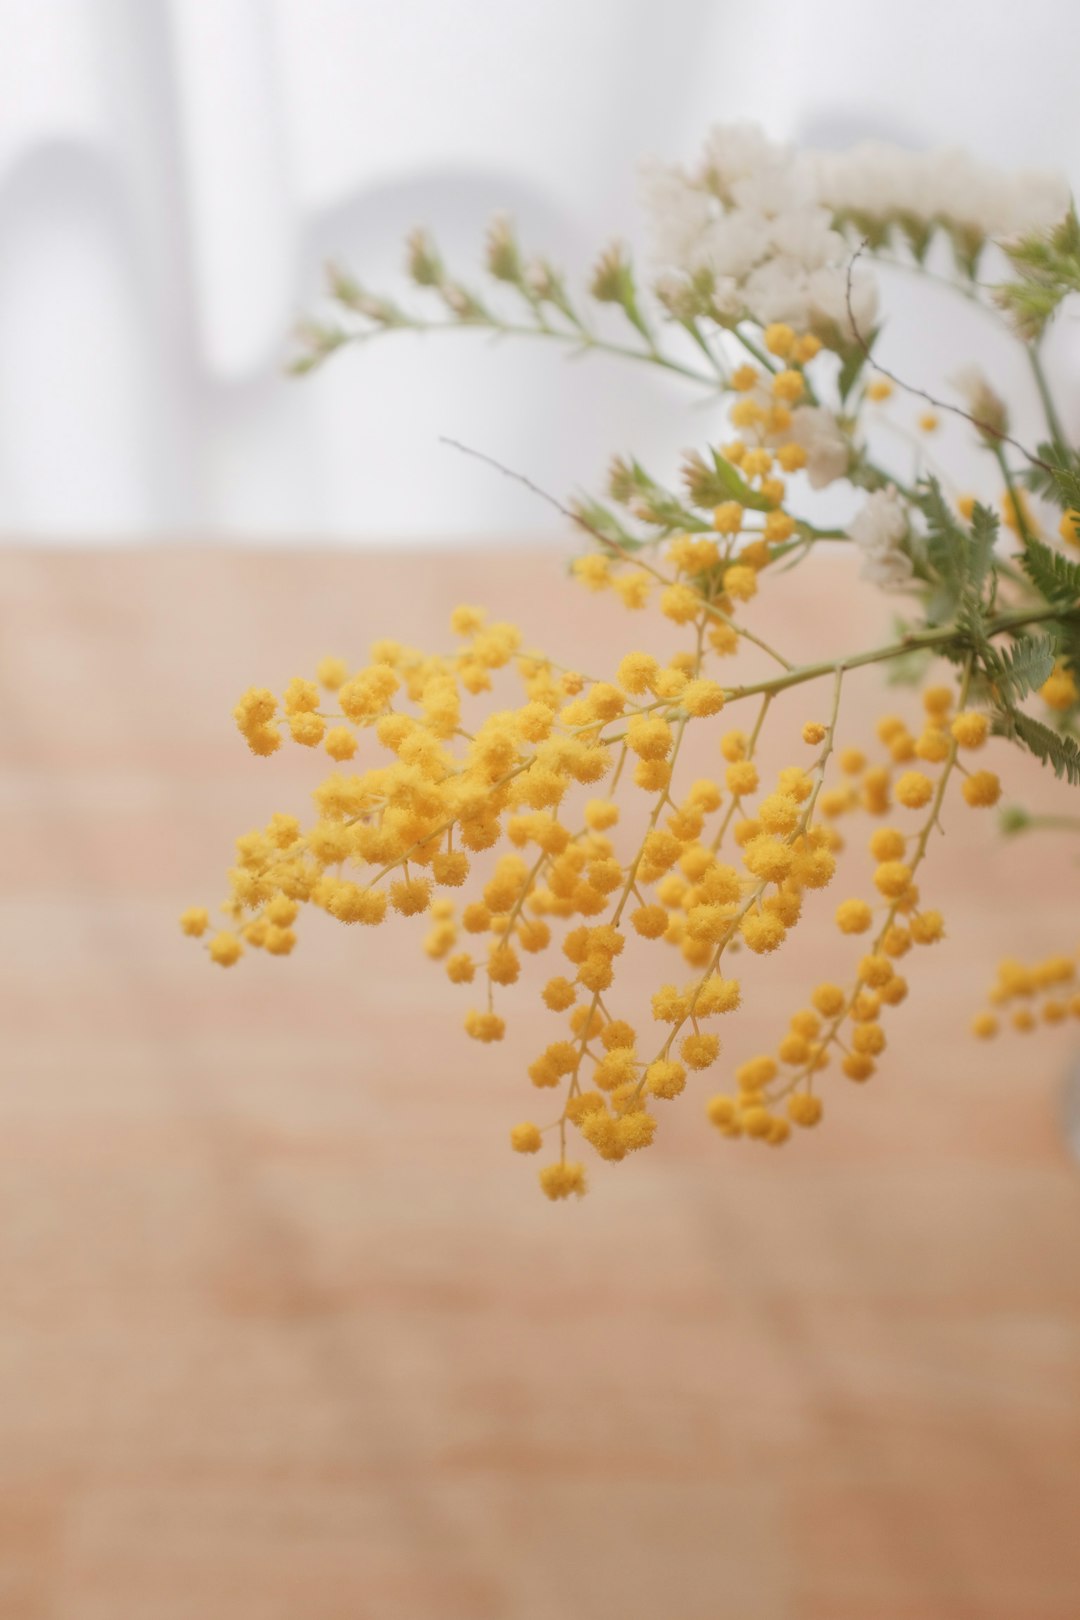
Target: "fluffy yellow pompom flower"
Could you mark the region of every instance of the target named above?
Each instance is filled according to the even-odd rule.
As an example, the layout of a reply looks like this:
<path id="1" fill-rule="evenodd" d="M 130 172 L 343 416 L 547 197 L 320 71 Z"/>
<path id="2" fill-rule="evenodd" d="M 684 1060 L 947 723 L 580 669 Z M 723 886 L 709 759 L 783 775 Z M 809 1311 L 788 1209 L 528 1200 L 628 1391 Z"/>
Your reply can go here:
<path id="1" fill-rule="evenodd" d="M 706 1106 L 707 1117 L 718 1128 L 726 1133 L 738 1129 L 739 1104 L 734 1097 L 720 1094 L 711 1098 Z"/>
<path id="2" fill-rule="evenodd" d="M 840 931 L 846 934 L 863 934 L 870 928 L 872 921 L 872 912 L 870 906 L 863 900 L 852 898 L 839 903 L 835 913 L 835 920 Z"/>
<path id="3" fill-rule="evenodd" d="M 966 711 L 957 715 L 952 721 L 951 732 L 958 745 L 966 749 L 976 749 L 983 746 L 989 734 L 989 720 L 985 714 L 974 711 Z"/>
<path id="4" fill-rule="evenodd" d="M 625 656 L 618 666 L 617 679 L 619 684 L 626 693 L 639 696 L 649 690 L 659 671 L 658 661 L 650 655 L 638 651 Z"/>
<path id="5" fill-rule="evenodd" d="M 858 1082 L 863 1082 L 870 1078 L 875 1072 L 875 1066 L 873 1060 L 868 1055 L 852 1052 L 845 1055 L 841 1065 L 842 1071 L 848 1079 Z"/>
<path id="6" fill-rule="evenodd" d="M 789 404 L 795 404 L 802 397 L 805 385 L 800 371 L 789 369 L 777 373 L 773 378 L 771 386 L 774 396 Z"/>
<path id="7" fill-rule="evenodd" d="M 664 760 L 670 752 L 674 741 L 671 728 L 663 718 L 657 716 L 633 715 L 628 723 L 626 733 L 626 745 L 643 760 Z"/>
<path id="8" fill-rule="evenodd" d="M 743 859 L 748 871 L 765 882 L 780 883 L 790 874 L 795 858 L 794 852 L 788 844 L 779 839 L 765 834 L 751 839 L 744 848 Z"/>
<path id="9" fill-rule="evenodd" d="M 923 693 L 922 698 L 923 706 L 927 714 L 941 718 L 948 714 L 953 705 L 954 694 L 951 688 L 942 685 L 928 687 Z"/>
<path id="10" fill-rule="evenodd" d="M 714 1035 L 703 1033 L 692 1033 L 684 1038 L 680 1047 L 680 1056 L 687 1067 L 698 1070 L 708 1068 L 717 1058 L 720 1048 L 719 1038 Z"/>
<path id="11" fill-rule="evenodd" d="M 425 878 L 402 879 L 390 886 L 390 904 L 405 917 L 415 915 L 427 909 L 431 896 L 431 882 Z"/>
<path id="12" fill-rule="evenodd" d="M 808 1039 L 794 1030 L 781 1040 L 778 1049 L 778 1055 L 781 1061 L 789 1066 L 800 1067 L 806 1064 L 810 1056 L 810 1045 Z"/>
<path id="13" fill-rule="evenodd" d="M 900 859 L 904 854 L 907 843 L 905 836 L 895 828 L 884 827 L 875 829 L 869 841 L 869 849 L 875 860 L 882 862 Z"/>
<path id="14" fill-rule="evenodd" d="M 860 983 L 874 989 L 881 988 L 889 982 L 893 975 L 892 963 L 886 955 L 876 952 L 872 952 L 861 958 L 857 970 Z"/>
<path id="15" fill-rule="evenodd" d="M 695 1011 L 697 1016 L 702 1017 L 730 1012 L 737 1009 L 741 1000 L 741 986 L 737 980 L 724 978 L 717 974 L 712 974 L 701 981 L 699 988 Z"/>
<path id="16" fill-rule="evenodd" d="M 483 626 L 487 618 L 486 610 L 481 607 L 465 604 L 461 604 L 454 609 L 450 616 L 450 627 L 454 634 L 462 637 L 475 635 Z"/>
<path id="17" fill-rule="evenodd" d="M 495 1014 L 471 1010 L 466 1015 L 464 1026 L 468 1034 L 473 1038 L 484 1043 L 488 1043 L 502 1040 L 505 1034 L 505 1021 Z"/>
<path id="18" fill-rule="evenodd" d="M 780 919 L 765 911 L 759 913 L 751 911 L 744 918 L 741 925 L 742 936 L 748 948 L 756 954 L 767 954 L 777 949 L 783 942 L 786 936 L 786 929 Z"/>
<path id="19" fill-rule="evenodd" d="M 602 591 L 611 584 L 611 568 L 607 558 L 595 553 L 589 553 L 574 560 L 571 570 L 574 576 L 591 591 Z"/>
<path id="20" fill-rule="evenodd" d="M 914 746 L 914 755 L 928 763 L 937 764 L 943 763 L 949 756 L 950 744 L 946 733 L 930 725 L 917 740 Z"/>
<path id="21" fill-rule="evenodd" d="M 446 962 L 446 972 L 450 982 L 456 984 L 473 982 L 476 970 L 475 965 L 471 958 L 464 952 L 449 956 Z"/>
<path id="22" fill-rule="evenodd" d="M 512 1128 L 510 1132 L 510 1140 L 512 1149 L 516 1152 L 530 1154 L 539 1151 L 542 1145 L 542 1135 L 540 1130 L 533 1122 L 523 1122 Z"/>
<path id="23" fill-rule="evenodd" d="M 671 1059 L 660 1059 L 650 1064 L 645 1073 L 645 1085 L 650 1094 L 658 1099 L 667 1100 L 673 1099 L 684 1090 L 686 1083 L 686 1074 L 683 1065 Z"/>
<path id="24" fill-rule="evenodd" d="M 785 323 L 775 322 L 766 326 L 763 333 L 763 338 L 766 349 L 777 357 L 786 359 L 792 352 L 796 344 L 796 335 L 791 326 Z"/>
<path id="25" fill-rule="evenodd" d="M 233 712 L 237 726 L 253 753 L 260 756 L 266 756 L 276 751 L 281 745 L 281 736 L 275 725 L 271 723 L 277 709 L 277 701 L 272 693 L 263 688 L 253 688 L 245 692 Z"/>
<path id="26" fill-rule="evenodd" d="M 757 815 L 762 827 L 769 833 L 788 834 L 794 831 L 800 821 L 800 810 L 795 799 L 784 793 L 773 793 L 764 798 L 758 806 Z"/>
<path id="27" fill-rule="evenodd" d="M 727 767 L 725 775 L 726 785 L 731 793 L 738 797 L 753 794 L 757 790 L 759 783 L 759 776 L 757 768 L 750 760 L 738 760 Z"/>
<path id="28" fill-rule="evenodd" d="M 355 734 L 344 726 L 335 726 L 326 731 L 324 742 L 325 751 L 335 760 L 341 762 L 351 759 L 356 754 L 359 744 Z"/>
<path id="29" fill-rule="evenodd" d="M 796 526 L 795 520 L 788 512 L 776 510 L 766 514 L 763 533 L 765 540 L 773 544 L 780 544 L 786 541 L 794 534 Z M 783 496 L 783 485 L 776 489 L 762 485 L 763 493 L 767 495 L 775 494 L 778 499 Z M 744 554 L 744 560 L 750 560 L 750 548 Z M 776 481 L 770 480 L 768 485 L 772 487 Z"/>
<path id="30" fill-rule="evenodd" d="M 1080 689 L 1072 672 L 1063 665 L 1058 665 L 1048 679 L 1039 689 L 1039 695 L 1048 706 L 1057 711 L 1066 711 L 1080 701 Z"/>
<path id="31" fill-rule="evenodd" d="M 961 792 L 967 804 L 973 807 L 991 807 L 997 803 L 1001 792 L 1001 784 L 996 774 L 990 771 L 983 770 L 974 773 L 964 780 Z"/>
<path id="32" fill-rule="evenodd" d="M 1063 514 L 1059 524 L 1059 534 L 1062 540 L 1071 545 L 1080 547 L 1080 513 L 1077 509 L 1069 508 Z"/>
<path id="33" fill-rule="evenodd" d="M 659 601 L 661 613 L 679 625 L 695 622 L 701 612 L 701 598 L 690 585 L 676 584 L 665 589 L 661 594 Z"/>
<path id="34" fill-rule="evenodd" d="M 547 1197 L 554 1201 L 568 1198 L 572 1195 L 582 1196 L 586 1190 L 586 1180 L 584 1166 L 579 1163 L 570 1163 L 558 1162 L 544 1167 L 539 1173 L 539 1181 L 542 1190 Z"/>
<path id="35" fill-rule="evenodd" d="M 820 1098 L 803 1093 L 795 1093 L 788 1099 L 787 1110 L 791 1122 L 805 1128 L 812 1128 L 819 1123 L 823 1115 L 823 1107 Z"/>
<path id="36" fill-rule="evenodd" d="M 238 938 L 230 932 L 225 931 L 217 933 L 210 942 L 208 949 L 211 960 L 220 966 L 231 966 L 241 957 L 243 948 Z"/>
<path id="37" fill-rule="evenodd" d="M 337 657 L 327 656 L 320 660 L 316 670 L 316 676 L 322 686 L 331 691 L 337 691 L 349 677 L 350 671 L 346 661 Z"/>
<path id="38" fill-rule="evenodd" d="M 825 1017 L 832 1018 L 839 1016 L 846 1004 L 847 998 L 845 991 L 834 983 L 822 982 L 812 991 L 811 1000 L 815 1009 Z"/>
<path id="39" fill-rule="evenodd" d="M 724 705 L 724 693 L 722 687 L 714 681 L 699 678 L 689 682 L 680 695 L 680 706 L 691 716 L 697 718 L 708 717 L 720 712 Z"/>
<path id="40" fill-rule="evenodd" d="M 750 600 L 758 593 L 758 582 L 756 569 L 743 565 L 737 564 L 724 571 L 723 582 L 724 591 L 734 599 L 745 602 Z"/>
<path id="41" fill-rule="evenodd" d="M 203 908 L 194 907 L 186 909 L 180 916 L 180 926 L 183 933 L 191 937 L 200 937 L 206 930 L 209 925 L 209 912 Z"/>
<path id="42" fill-rule="evenodd" d="M 804 724 L 801 733 L 803 741 L 811 746 L 819 744 L 824 741 L 827 735 L 827 727 L 817 722 L 808 721 Z"/>
<path id="43" fill-rule="evenodd" d="M 912 877 L 911 867 L 899 860 L 890 860 L 881 863 L 877 868 L 874 875 L 875 886 L 885 898 L 895 900 L 903 896 L 911 883 Z"/>
<path id="44" fill-rule="evenodd" d="M 318 709 L 320 701 L 319 689 L 317 683 L 295 676 L 287 685 L 283 697 L 283 706 L 286 714 L 291 715 L 312 712 Z"/>
<path id="45" fill-rule="evenodd" d="M 895 797 L 900 804 L 909 809 L 918 809 L 926 805 L 933 795 L 933 783 L 924 773 L 917 771 L 909 771 L 902 774 L 897 781 L 894 788 Z"/>
<path id="46" fill-rule="evenodd" d="M 322 741 L 326 731 L 326 723 L 322 717 L 307 711 L 295 711 L 289 717 L 288 721 L 290 733 L 294 741 L 306 747 L 315 747 Z"/>
<path id="47" fill-rule="evenodd" d="M 920 913 L 912 918 L 910 924 L 910 934 L 915 943 L 921 945 L 937 943 L 944 937 L 944 921 L 942 915 L 936 909 Z"/>
<path id="48" fill-rule="evenodd" d="M 719 533 L 734 536 L 740 532 L 743 524 L 745 515 L 744 509 L 738 502 L 730 501 L 719 504 L 713 511 L 712 521 L 714 530 Z"/>

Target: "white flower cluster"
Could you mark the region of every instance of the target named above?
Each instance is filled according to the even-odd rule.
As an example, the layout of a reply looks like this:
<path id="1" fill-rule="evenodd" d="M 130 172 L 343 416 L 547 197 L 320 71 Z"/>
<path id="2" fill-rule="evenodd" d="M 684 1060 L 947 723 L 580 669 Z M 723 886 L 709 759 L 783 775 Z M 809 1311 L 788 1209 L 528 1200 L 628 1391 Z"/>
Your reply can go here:
<path id="1" fill-rule="evenodd" d="M 789 440 L 800 444 L 807 453 L 806 473 L 811 489 L 820 490 L 847 474 L 850 458 L 850 445 L 833 413 L 825 407 L 804 405 L 793 410 L 791 425 L 784 435 Z"/>
<path id="2" fill-rule="evenodd" d="M 661 299 L 676 308 L 679 291 L 689 281 L 709 284 L 713 308 L 723 318 L 788 323 L 800 331 L 831 325 L 848 335 L 847 281 L 851 247 L 836 226 L 848 214 L 887 223 L 898 219 L 928 229 L 937 224 L 965 235 L 969 244 L 1056 223 L 1068 209 L 1069 189 L 1058 176 L 1042 173 L 1005 174 L 959 151 L 912 152 L 878 143 L 864 143 L 844 153 L 808 152 L 796 155 L 789 146 L 774 143 L 755 125 L 742 123 L 714 128 L 695 172 L 652 163 L 642 171 L 644 202 Z M 868 271 L 859 268 L 852 279 L 852 308 L 860 333 L 872 329 L 876 311 L 876 285 Z"/>
<path id="3" fill-rule="evenodd" d="M 836 214 L 852 213 L 882 221 L 904 217 L 926 227 L 938 224 L 984 238 L 998 238 L 1055 225 L 1069 209 L 1069 189 L 1061 175 L 1038 171 L 1004 173 L 961 150 L 911 151 L 877 142 L 867 142 L 840 153 L 805 153 L 799 164 L 818 199 Z"/>
<path id="4" fill-rule="evenodd" d="M 895 488 L 891 485 L 886 489 L 873 492 L 849 526 L 849 537 L 863 555 L 862 578 L 885 589 L 902 588 L 911 578 L 913 571 L 912 561 L 901 547 L 908 532 L 908 518 Z"/>
<path id="5" fill-rule="evenodd" d="M 692 175 L 676 167 L 651 164 L 643 172 L 644 201 L 654 260 L 663 270 L 659 290 L 669 301 L 680 277 L 709 280 L 714 308 L 727 319 L 749 316 L 763 324 L 783 321 L 802 331 L 827 323 L 846 331 L 849 323 L 846 305 L 848 244 L 833 227 L 833 213 L 816 198 L 812 175 L 795 160 L 790 148 L 771 142 L 755 125 L 718 126 L 709 137 L 700 169 Z M 861 331 L 872 328 L 876 311 L 876 287 L 869 273 L 858 272 L 852 286 L 853 310 Z"/>

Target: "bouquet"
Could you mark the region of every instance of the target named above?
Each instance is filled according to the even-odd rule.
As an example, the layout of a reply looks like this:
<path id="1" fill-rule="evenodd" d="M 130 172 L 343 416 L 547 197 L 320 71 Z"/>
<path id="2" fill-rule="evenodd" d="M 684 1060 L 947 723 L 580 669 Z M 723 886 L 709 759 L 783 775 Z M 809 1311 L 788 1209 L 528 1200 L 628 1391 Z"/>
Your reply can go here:
<path id="1" fill-rule="evenodd" d="M 678 630 L 679 648 L 666 662 L 637 648 L 632 628 L 617 668 L 562 667 L 519 628 L 462 603 L 449 616 L 449 647 L 433 652 L 384 638 L 359 662 L 332 656 L 276 693 L 252 686 L 234 709 L 238 730 L 261 758 L 290 743 L 330 756 L 308 823 L 285 811 L 238 838 L 219 930 L 202 907 L 185 911 L 180 924 L 224 968 L 251 951 L 291 955 L 302 909 L 315 908 L 347 927 L 421 918 L 423 951 L 465 994 L 464 1031 L 479 1043 L 504 1041 L 507 988 L 528 976 L 552 1018 L 552 1040 L 520 1062 L 536 1102 L 508 1134 L 514 1152 L 544 1155 L 538 1183 L 553 1201 L 585 1191 L 589 1156 L 617 1162 L 652 1145 L 663 1113 L 697 1072 L 712 1072 L 706 1115 L 721 1136 L 779 1146 L 819 1123 L 831 1073 L 865 1083 L 884 1056 L 888 1016 L 908 997 L 902 958 L 943 940 L 944 918 L 921 894 L 922 864 L 943 817 L 992 810 L 1002 786 L 978 755 L 991 734 L 1035 755 L 1068 785 L 1080 786 L 1080 456 L 1065 432 L 1043 370 L 1042 347 L 1060 309 L 1080 287 L 1080 227 L 1066 187 L 1051 175 L 1002 175 L 959 153 L 914 154 L 873 145 L 838 154 L 793 153 L 750 126 L 715 129 L 695 170 L 651 166 L 643 178 L 655 271 L 644 280 L 621 245 L 602 252 L 583 295 L 546 258 L 526 256 L 506 218 L 490 227 L 483 287 L 456 275 L 423 231 L 408 241 L 407 270 L 431 312 L 405 307 L 331 266 L 328 315 L 304 324 L 295 370 L 309 371 L 339 349 L 400 330 L 443 328 L 523 335 L 664 368 L 712 396 L 717 430 L 687 452 L 677 481 L 622 455 L 611 463 L 604 497 L 557 504 L 587 540 L 567 588 L 614 595 L 630 615 L 660 614 Z M 1028 446 L 1012 435 L 1008 402 L 976 365 L 952 380 L 951 402 L 875 363 L 880 314 L 877 262 L 933 276 L 1011 330 L 1027 357 L 1044 416 L 1044 433 Z M 795 664 L 754 629 L 754 605 L 775 571 L 814 566 L 819 546 L 853 546 L 865 577 L 903 606 L 892 639 L 871 649 L 823 644 L 814 663 Z M 799 923 L 852 937 L 849 976 L 814 984 L 771 1048 L 728 1070 L 719 1031 L 739 1014 L 745 965 L 779 951 Z M 951 411 L 986 454 L 998 496 L 978 502 L 927 471 L 912 480 L 873 454 L 867 423 L 903 390 L 920 396 L 925 434 Z M 1015 1027 L 1080 1013 L 1073 954 L 1002 964 L 973 1033 L 993 1037 L 1008 1003 Z M 872 758 L 843 737 L 844 684 L 875 663 L 920 689 L 920 722 L 882 715 Z M 778 693 L 805 688 L 805 718 L 779 775 L 763 781 L 758 752 Z M 620 996 L 620 963 L 647 952 L 655 988 L 645 1008 Z M 849 840 L 868 843 L 874 874 L 864 893 L 837 876 Z M 716 763 L 707 775 L 686 780 L 684 740 L 704 731 Z M 858 509 L 842 526 L 821 519 L 821 490 L 854 491 Z M 744 673 L 747 647 L 770 671 Z"/>

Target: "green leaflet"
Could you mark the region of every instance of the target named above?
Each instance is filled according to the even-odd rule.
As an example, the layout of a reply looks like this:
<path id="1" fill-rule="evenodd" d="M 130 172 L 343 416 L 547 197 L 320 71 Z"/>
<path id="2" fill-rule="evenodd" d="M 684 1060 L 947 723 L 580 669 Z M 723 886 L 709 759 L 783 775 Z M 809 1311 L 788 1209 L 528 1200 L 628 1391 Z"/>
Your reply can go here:
<path id="1" fill-rule="evenodd" d="M 718 485 L 723 491 L 725 498 L 737 501 L 743 505 L 759 511 L 771 511 L 774 507 L 774 503 L 752 489 L 735 466 L 724 458 L 719 452 L 713 449 L 710 455 Z"/>
<path id="2" fill-rule="evenodd" d="M 1080 605 L 1080 564 L 1075 563 L 1032 537 L 1027 543 L 1020 564 L 1047 601 L 1071 608 Z"/>
<path id="3" fill-rule="evenodd" d="M 991 672 L 996 683 L 1012 701 L 1019 701 L 1029 693 L 1040 688 L 1052 673 L 1056 658 L 1056 642 L 1052 635 L 1021 637 L 1010 646 L 994 649 L 994 667 Z"/>
<path id="4" fill-rule="evenodd" d="M 998 531 L 998 518 L 989 508 L 976 503 L 973 513 L 970 531 L 964 528 L 949 507 L 935 478 L 927 477 L 920 486 L 917 504 L 927 523 L 926 557 L 936 585 L 927 608 L 930 623 L 944 623 L 954 616 L 981 619 L 983 589 L 993 571 L 994 548 Z"/>
<path id="5" fill-rule="evenodd" d="M 1045 765 L 1049 765 L 1057 777 L 1067 779 L 1073 786 L 1080 786 L 1080 747 L 1072 737 L 1057 733 L 1040 721 L 1018 710 L 1011 710 L 997 717 L 994 726 L 995 732 L 1019 742 Z"/>
<path id="6" fill-rule="evenodd" d="M 572 511 L 584 526 L 597 536 L 616 543 L 626 552 L 635 552 L 641 550 L 644 543 L 629 533 L 610 510 L 598 502 L 591 499 L 582 498 L 573 502 Z"/>
<path id="7" fill-rule="evenodd" d="M 1065 508 L 1080 508 L 1080 455 L 1075 451 L 1049 443 L 1041 443 L 1037 450 L 1038 458 L 1045 466 L 1033 465 L 1025 472 L 1024 481 L 1035 492 Z"/>

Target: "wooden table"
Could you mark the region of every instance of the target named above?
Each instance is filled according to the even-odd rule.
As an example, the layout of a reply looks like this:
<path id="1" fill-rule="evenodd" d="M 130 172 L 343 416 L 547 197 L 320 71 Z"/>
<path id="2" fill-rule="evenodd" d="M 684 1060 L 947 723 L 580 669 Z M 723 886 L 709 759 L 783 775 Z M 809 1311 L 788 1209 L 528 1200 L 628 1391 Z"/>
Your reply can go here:
<path id="1" fill-rule="evenodd" d="M 0 1099 L 0 1612 L 2 1620 L 930 1620 L 1076 1620 L 1080 1604 L 1080 1175 L 1059 1139 L 1059 1085 L 1080 1027 L 978 1046 L 965 1033 L 996 954 L 1077 947 L 1077 866 L 1064 836 L 1003 846 L 989 818 L 953 812 L 923 889 L 947 913 L 950 941 L 910 962 L 911 1003 L 893 1018 L 890 1058 L 869 1087 L 830 1082 L 826 1125 L 779 1154 L 719 1139 L 701 1117 L 710 1082 L 672 1106 L 650 1154 L 593 1172 L 594 1192 L 578 1206 L 549 1206 L 504 1142 L 508 1125 L 534 1111 L 520 1068 L 551 1020 L 532 993 L 519 996 L 509 1045 L 483 1049 L 458 1036 L 461 994 L 419 958 L 411 925 L 359 936 L 316 921 L 292 961 L 249 960 L 228 975 L 211 968 L 174 925 L 182 905 L 217 901 L 234 834 L 304 800 L 317 765 L 294 749 L 267 763 L 247 756 L 228 714 L 244 685 L 281 686 L 327 651 L 357 655 L 378 634 L 439 646 L 455 600 L 483 600 L 565 660 L 605 666 L 645 634 L 605 601 L 591 611 L 550 549 L 509 547 L 494 552 L 12 551 L 0 556 L 4 1045 Z M 832 644 L 871 645 L 887 616 L 838 558 L 778 582 L 748 613 L 801 659 Z M 773 1038 L 821 967 L 849 956 L 827 923 L 833 893 L 778 960 L 752 964 L 735 1060 Z M 997 744 L 1011 796 L 1048 806 L 1065 792 Z M 866 742 L 882 691 L 872 669 L 851 680 L 845 734 Z M 803 692 L 786 708 L 788 736 L 826 700 Z"/>

